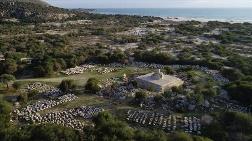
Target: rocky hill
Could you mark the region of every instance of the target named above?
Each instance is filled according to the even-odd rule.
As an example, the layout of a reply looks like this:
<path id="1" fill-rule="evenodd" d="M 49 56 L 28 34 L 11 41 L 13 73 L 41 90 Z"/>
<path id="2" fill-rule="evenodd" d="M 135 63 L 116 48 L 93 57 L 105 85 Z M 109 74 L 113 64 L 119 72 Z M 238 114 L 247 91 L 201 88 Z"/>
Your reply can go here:
<path id="1" fill-rule="evenodd" d="M 64 20 L 75 16 L 75 13 L 66 9 L 59 8 L 51 6 L 45 2 L 40 0 L 1 0 L 0 3 L 0 20 L 9 19 L 13 19 L 13 18 L 23 22 L 42 22 L 51 21 Z"/>
<path id="2" fill-rule="evenodd" d="M 31 3 L 45 6 L 49 6 L 49 4 L 43 0 L 1 0 L 1 2 L 20 2 Z"/>

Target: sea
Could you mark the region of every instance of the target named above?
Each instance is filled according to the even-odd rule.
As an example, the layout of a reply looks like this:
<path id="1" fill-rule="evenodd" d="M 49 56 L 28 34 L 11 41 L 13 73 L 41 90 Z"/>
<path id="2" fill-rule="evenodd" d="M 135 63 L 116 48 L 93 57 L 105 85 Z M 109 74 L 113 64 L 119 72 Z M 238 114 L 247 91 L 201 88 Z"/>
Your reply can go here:
<path id="1" fill-rule="evenodd" d="M 96 13 L 117 15 L 115 14 L 124 15 L 131 15 L 146 16 L 150 16 L 161 17 L 161 18 L 174 20 L 181 21 L 194 20 L 206 22 L 209 21 L 218 21 L 227 22 L 240 23 L 247 22 L 252 23 L 252 8 L 106 8 L 104 9 L 96 9 L 92 12 Z"/>

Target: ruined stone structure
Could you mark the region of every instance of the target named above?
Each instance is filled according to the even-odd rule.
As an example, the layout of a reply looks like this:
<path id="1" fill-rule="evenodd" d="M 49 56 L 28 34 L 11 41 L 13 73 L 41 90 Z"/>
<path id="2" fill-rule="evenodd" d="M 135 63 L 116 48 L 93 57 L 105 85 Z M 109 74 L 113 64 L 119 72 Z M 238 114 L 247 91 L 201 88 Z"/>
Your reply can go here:
<path id="1" fill-rule="evenodd" d="M 174 76 L 169 75 L 165 75 L 159 70 L 153 73 L 151 73 L 137 77 L 136 77 L 135 81 L 136 80 L 139 87 L 142 88 L 149 90 L 152 90 L 158 92 L 163 92 L 173 87 L 178 87 L 182 85 L 183 85 L 184 82 L 180 79 Z"/>

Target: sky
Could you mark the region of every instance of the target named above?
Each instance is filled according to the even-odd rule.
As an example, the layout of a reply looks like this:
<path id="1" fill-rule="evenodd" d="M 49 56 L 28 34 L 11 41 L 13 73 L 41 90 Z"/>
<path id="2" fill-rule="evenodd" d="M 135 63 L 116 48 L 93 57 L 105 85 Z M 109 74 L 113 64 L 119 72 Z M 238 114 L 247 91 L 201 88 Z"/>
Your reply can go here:
<path id="1" fill-rule="evenodd" d="M 51 4 L 55 6 L 66 8 L 235 8 L 248 7 L 252 8 L 252 0 L 44 0 Z"/>

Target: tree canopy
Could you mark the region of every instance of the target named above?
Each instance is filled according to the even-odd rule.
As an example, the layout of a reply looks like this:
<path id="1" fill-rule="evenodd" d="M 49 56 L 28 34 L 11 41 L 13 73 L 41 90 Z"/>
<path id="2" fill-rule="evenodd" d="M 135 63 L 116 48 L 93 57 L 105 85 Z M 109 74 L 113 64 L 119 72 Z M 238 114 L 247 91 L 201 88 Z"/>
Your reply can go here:
<path id="1" fill-rule="evenodd" d="M 68 92 L 75 89 L 76 87 L 76 86 L 73 80 L 62 80 L 62 81 L 59 86 L 59 89 L 64 92 Z"/>
<path id="2" fill-rule="evenodd" d="M 94 78 L 90 78 L 90 80 L 89 78 L 85 86 L 85 89 L 89 91 L 94 93 L 98 92 L 101 88 L 99 84 L 100 83 L 98 79 Z"/>
<path id="3" fill-rule="evenodd" d="M 0 76 L 0 81 L 1 79 L 2 83 L 6 84 L 7 88 L 9 88 L 9 82 L 16 80 L 14 79 L 16 78 L 12 75 L 8 74 L 3 74 Z"/>

